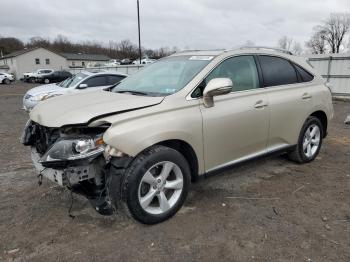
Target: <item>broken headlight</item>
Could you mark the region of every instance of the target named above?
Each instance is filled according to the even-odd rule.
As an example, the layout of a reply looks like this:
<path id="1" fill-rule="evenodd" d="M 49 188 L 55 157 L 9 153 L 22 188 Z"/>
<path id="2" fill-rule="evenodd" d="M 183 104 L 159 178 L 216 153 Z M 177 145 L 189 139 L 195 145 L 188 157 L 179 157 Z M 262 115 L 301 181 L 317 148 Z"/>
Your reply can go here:
<path id="1" fill-rule="evenodd" d="M 94 138 L 89 137 L 69 138 L 63 138 L 59 140 L 54 144 L 52 146 L 42 157 L 39 162 L 43 163 L 46 162 L 69 161 L 83 159 L 101 154 L 105 150 L 105 145 L 102 139 L 102 136 L 98 136 Z"/>

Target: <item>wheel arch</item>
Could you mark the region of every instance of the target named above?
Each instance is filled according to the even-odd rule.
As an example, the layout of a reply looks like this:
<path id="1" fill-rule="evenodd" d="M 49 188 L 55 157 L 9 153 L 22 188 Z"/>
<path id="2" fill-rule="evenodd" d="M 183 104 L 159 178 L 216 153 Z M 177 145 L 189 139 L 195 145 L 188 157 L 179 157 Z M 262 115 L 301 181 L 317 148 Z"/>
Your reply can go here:
<path id="1" fill-rule="evenodd" d="M 191 179 L 193 183 L 196 179 L 197 179 L 199 170 L 199 165 L 198 158 L 194 150 L 191 145 L 184 141 L 179 139 L 169 139 L 171 140 L 166 140 L 156 143 L 156 145 L 162 145 L 173 149 L 178 151 L 179 152 L 184 156 L 188 163 L 190 167 L 191 173 Z"/>
<path id="2" fill-rule="evenodd" d="M 314 112 L 309 116 L 313 116 L 316 117 L 321 121 L 323 129 L 323 138 L 326 137 L 327 133 L 328 125 L 328 118 L 325 112 L 321 110 L 319 110 Z"/>

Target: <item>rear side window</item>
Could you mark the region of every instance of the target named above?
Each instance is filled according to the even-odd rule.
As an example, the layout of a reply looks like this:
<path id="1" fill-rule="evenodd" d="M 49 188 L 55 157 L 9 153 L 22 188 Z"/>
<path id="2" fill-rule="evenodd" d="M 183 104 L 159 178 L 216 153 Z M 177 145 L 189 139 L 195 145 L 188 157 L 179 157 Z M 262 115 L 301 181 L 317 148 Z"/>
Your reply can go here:
<path id="1" fill-rule="evenodd" d="M 84 84 L 87 84 L 88 88 L 89 87 L 106 86 L 107 84 L 107 76 L 103 76 L 105 75 L 101 76 L 98 76 L 92 77 L 85 81 Z"/>
<path id="2" fill-rule="evenodd" d="M 292 65 L 288 60 L 279 57 L 267 56 L 259 56 L 259 61 L 261 66 L 264 82 L 264 87 L 283 85 L 298 83 L 298 80 L 297 76 L 296 71 Z"/>
<path id="3" fill-rule="evenodd" d="M 108 78 L 108 85 L 112 85 L 117 83 L 121 81 L 121 80 L 125 78 L 122 76 L 113 75 L 109 75 Z"/>
<path id="4" fill-rule="evenodd" d="M 313 80 L 314 76 L 308 72 L 306 70 L 295 64 L 294 65 L 298 73 L 300 78 L 300 82 L 309 82 Z"/>

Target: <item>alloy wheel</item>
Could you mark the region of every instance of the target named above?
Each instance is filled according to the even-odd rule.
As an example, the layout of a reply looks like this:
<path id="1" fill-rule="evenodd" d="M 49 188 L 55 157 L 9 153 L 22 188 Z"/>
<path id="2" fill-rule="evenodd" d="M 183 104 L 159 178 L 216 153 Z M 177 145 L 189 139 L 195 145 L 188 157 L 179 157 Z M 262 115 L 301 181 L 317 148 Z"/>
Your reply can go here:
<path id="1" fill-rule="evenodd" d="M 179 166 L 172 162 L 168 161 L 164 161 L 156 164 L 151 167 L 143 176 L 140 182 L 138 192 L 138 196 L 139 202 L 143 210 L 151 214 L 155 215 L 159 215 L 164 213 L 168 211 L 175 206 L 180 198 L 183 188 L 184 183 L 184 179 L 183 174 Z"/>
<path id="2" fill-rule="evenodd" d="M 310 158 L 314 156 L 318 149 L 320 144 L 321 134 L 321 132 L 319 126 L 315 124 L 311 125 L 306 129 L 306 130 L 303 141 L 303 151 L 306 157 Z"/>

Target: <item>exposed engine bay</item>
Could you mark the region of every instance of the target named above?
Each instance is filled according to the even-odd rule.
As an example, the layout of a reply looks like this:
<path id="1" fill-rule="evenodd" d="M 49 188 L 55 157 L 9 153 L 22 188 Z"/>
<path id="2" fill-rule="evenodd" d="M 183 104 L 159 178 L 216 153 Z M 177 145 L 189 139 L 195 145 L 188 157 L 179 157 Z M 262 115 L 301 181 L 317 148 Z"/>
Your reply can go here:
<path id="1" fill-rule="evenodd" d="M 128 162 L 128 157 L 124 157 L 120 159 L 114 159 L 108 154 L 109 146 L 105 145 L 102 138 L 103 134 L 109 126 L 107 125 L 98 127 L 76 126 L 56 128 L 48 128 L 29 120 L 25 128 L 22 138 L 22 143 L 27 146 L 31 146 L 31 156 L 36 169 L 39 174 L 39 183 L 43 176 L 61 186 L 66 187 L 73 192 L 83 195 L 90 200 L 96 211 L 104 215 L 112 214 L 115 206 L 112 202 L 109 190 L 112 182 L 112 176 L 111 171 L 117 175 L 115 168 L 119 168 L 121 163 Z"/>

